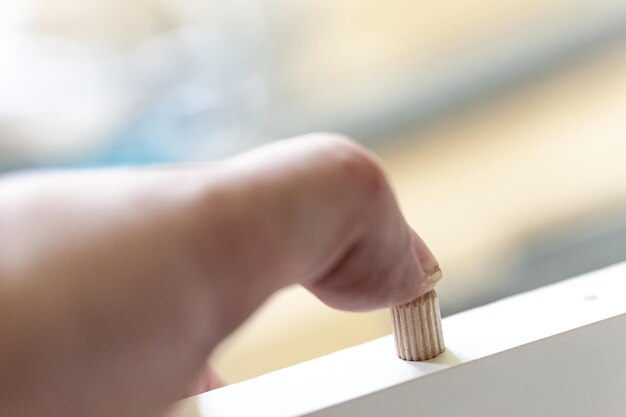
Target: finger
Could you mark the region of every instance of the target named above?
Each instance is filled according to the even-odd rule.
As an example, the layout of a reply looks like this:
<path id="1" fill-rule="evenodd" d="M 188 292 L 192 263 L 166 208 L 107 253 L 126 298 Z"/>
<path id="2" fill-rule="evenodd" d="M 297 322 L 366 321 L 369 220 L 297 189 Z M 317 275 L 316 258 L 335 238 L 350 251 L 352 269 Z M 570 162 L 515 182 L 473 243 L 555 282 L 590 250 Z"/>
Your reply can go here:
<path id="1" fill-rule="evenodd" d="M 336 268 L 320 281 L 306 286 L 321 300 L 332 307 L 352 311 L 362 311 L 399 305 L 412 300 L 431 290 L 441 276 L 437 261 L 416 234 L 407 227 L 405 231 L 406 238 L 396 238 L 397 242 L 385 242 L 384 238 L 376 236 L 359 244 L 342 259 Z"/>
<path id="2" fill-rule="evenodd" d="M 371 172 L 370 176 L 375 175 L 379 177 L 375 182 L 380 185 L 374 189 L 362 187 L 366 192 L 354 193 L 355 198 L 360 199 L 357 212 L 352 213 L 352 221 L 358 224 L 357 229 L 359 233 L 349 247 L 321 279 L 304 285 L 324 302 L 332 307 L 352 311 L 360 311 L 393 306 L 413 300 L 431 289 L 441 276 L 438 261 L 420 237 L 408 226 L 401 213 L 392 191 L 377 160 L 364 161 Z"/>

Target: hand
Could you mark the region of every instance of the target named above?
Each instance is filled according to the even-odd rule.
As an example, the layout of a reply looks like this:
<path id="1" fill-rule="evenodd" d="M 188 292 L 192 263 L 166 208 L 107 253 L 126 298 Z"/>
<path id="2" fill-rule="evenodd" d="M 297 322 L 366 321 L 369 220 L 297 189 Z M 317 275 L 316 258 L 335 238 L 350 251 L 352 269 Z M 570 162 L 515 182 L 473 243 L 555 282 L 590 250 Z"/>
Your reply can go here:
<path id="1" fill-rule="evenodd" d="M 438 268 L 436 260 L 404 220 L 377 160 L 371 154 L 348 140 L 330 135 L 317 135 L 278 142 L 218 164 L 58 173 L 10 178 L 0 183 L 0 335 L 0 414 L 17 417 L 37 415 L 58 416 L 158 416 L 191 385 L 213 348 L 277 289 L 297 282 L 307 287 L 324 302 L 336 308 L 358 311 L 384 307 L 409 301 L 433 287 L 424 277 Z"/>

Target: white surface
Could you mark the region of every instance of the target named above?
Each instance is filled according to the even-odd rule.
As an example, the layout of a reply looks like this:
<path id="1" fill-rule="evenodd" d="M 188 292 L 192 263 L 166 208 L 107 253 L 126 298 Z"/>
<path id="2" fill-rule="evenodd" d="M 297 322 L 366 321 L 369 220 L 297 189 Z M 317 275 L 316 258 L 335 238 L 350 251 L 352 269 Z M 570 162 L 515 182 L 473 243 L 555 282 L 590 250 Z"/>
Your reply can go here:
<path id="1" fill-rule="evenodd" d="M 442 323 L 448 351 L 432 361 L 413 363 L 396 359 L 392 337 L 386 337 L 241 383 L 229 386 L 197 397 L 201 416 L 322 416 L 435 415 L 467 416 L 490 415 L 535 415 L 602 416 L 619 415 L 626 407 L 626 296 L 626 262 L 612 267 L 507 299 L 446 318 Z"/>

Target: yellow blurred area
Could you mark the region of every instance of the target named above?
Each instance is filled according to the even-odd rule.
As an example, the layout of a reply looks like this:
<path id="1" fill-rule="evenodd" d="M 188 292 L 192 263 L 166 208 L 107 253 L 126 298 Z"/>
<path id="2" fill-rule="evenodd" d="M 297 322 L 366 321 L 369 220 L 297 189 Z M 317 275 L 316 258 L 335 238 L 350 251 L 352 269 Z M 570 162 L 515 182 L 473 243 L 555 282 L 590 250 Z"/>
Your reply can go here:
<path id="1" fill-rule="evenodd" d="M 434 0 L 415 1 L 401 0 L 384 1 L 367 0 L 287 2 L 279 0 L 265 0 L 270 14 L 283 15 L 287 18 L 295 18 L 291 25 L 285 24 L 290 42 L 276 45 L 279 55 L 287 57 L 273 76 L 286 100 L 295 97 L 303 103 L 290 111 L 286 105 L 280 116 L 296 119 L 332 117 L 332 112 L 341 112 L 342 106 L 354 109 L 371 106 L 372 97 L 384 102 L 396 100 L 408 88 L 430 83 L 432 74 L 422 72 L 434 65 L 454 63 L 458 55 L 462 55 L 473 49 L 488 50 L 502 39 L 509 38 L 514 42 L 519 35 L 551 20 L 556 28 L 559 24 L 566 4 L 566 18 L 575 20 L 589 12 L 590 2 L 576 0 L 564 2 L 559 0 L 539 1 L 456 0 L 443 2 Z"/>

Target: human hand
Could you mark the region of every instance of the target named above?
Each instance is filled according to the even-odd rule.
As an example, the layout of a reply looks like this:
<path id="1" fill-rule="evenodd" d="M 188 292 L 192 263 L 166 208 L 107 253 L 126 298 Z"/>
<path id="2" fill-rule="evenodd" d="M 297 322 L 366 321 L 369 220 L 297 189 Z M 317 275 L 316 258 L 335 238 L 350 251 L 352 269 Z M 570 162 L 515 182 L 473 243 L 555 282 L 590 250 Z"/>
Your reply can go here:
<path id="1" fill-rule="evenodd" d="M 18 417 L 45 414 L 49 416 L 152 416 L 161 414 L 171 402 L 181 397 L 214 347 L 277 289 L 297 282 L 307 287 L 324 302 L 336 308 L 359 311 L 401 304 L 422 294 L 434 286 L 425 277 L 438 268 L 436 260 L 404 220 L 379 164 L 373 156 L 350 141 L 330 135 L 316 135 L 279 142 L 215 165 L 193 164 L 182 166 L 61 173 L 10 178 L 0 183 L 0 335 L 0 363 L 7 364 L 0 372 L 0 413 Z"/>

